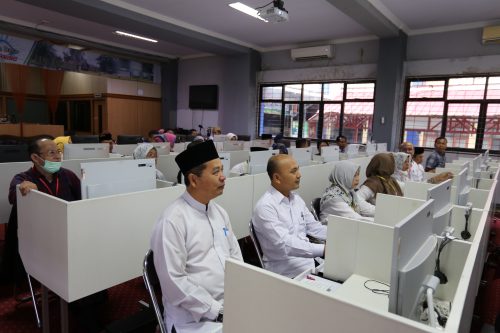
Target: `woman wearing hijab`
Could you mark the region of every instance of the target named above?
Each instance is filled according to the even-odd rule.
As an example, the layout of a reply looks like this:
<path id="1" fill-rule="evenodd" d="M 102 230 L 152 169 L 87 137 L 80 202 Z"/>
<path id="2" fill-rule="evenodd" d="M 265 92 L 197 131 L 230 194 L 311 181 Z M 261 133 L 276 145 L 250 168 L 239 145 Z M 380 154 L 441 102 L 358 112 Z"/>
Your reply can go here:
<path id="1" fill-rule="evenodd" d="M 360 189 L 357 193 L 360 200 L 366 201 L 374 205 L 375 203 L 377 193 L 382 193 L 392 195 L 403 196 L 403 193 L 397 181 L 391 177 L 394 173 L 395 169 L 395 161 L 394 156 L 390 153 L 380 153 L 373 156 L 373 157 L 367 167 L 366 172 L 367 179 Z"/>
<path id="2" fill-rule="evenodd" d="M 397 153 L 392 153 L 394 157 L 395 163 L 395 171 L 392 177 L 397 180 L 400 187 L 404 187 L 404 183 L 409 180 L 409 172 L 411 160 L 411 155 L 403 152 L 395 152 Z"/>
<path id="3" fill-rule="evenodd" d="M 64 145 L 66 144 L 70 144 L 72 143 L 71 138 L 71 136 L 60 136 L 58 137 L 57 137 L 53 140 L 56 144 L 57 148 L 60 153 L 64 153 Z"/>
<path id="4" fill-rule="evenodd" d="M 327 222 L 328 215 L 336 215 L 356 219 L 360 219 L 373 221 L 373 218 L 363 216 L 374 216 L 375 207 L 367 202 L 359 200 L 354 190 L 359 183 L 360 166 L 350 161 L 345 160 L 335 164 L 329 177 L 331 184 L 325 191 L 320 202 L 320 220 L 323 224 Z"/>
<path id="5" fill-rule="evenodd" d="M 233 133 L 229 133 L 227 134 L 226 135 L 226 141 L 237 141 L 238 139 L 237 135 Z"/>
<path id="6" fill-rule="evenodd" d="M 152 145 L 148 143 L 140 143 L 135 149 L 133 153 L 134 160 L 135 159 L 147 159 L 154 158 L 157 163 L 157 152 L 156 148 Z M 162 172 L 157 169 L 156 170 L 156 179 L 166 181 L 166 179 Z"/>

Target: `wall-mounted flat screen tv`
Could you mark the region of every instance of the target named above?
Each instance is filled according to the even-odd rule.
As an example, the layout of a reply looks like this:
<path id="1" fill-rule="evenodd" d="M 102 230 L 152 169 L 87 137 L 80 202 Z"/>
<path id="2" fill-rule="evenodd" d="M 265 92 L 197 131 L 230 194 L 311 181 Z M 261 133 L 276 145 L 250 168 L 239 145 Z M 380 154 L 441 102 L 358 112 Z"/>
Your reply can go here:
<path id="1" fill-rule="evenodd" d="M 218 109 L 218 85 L 193 85 L 189 87 L 189 109 L 195 109 L 214 110 Z"/>

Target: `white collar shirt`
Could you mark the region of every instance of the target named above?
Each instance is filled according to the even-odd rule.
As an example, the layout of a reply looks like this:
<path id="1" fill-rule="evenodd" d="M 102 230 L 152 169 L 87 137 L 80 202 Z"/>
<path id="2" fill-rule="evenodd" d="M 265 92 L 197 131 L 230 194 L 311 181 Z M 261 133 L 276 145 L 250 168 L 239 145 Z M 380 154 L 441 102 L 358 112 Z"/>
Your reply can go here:
<path id="1" fill-rule="evenodd" d="M 169 333 L 174 325 L 182 327 L 188 324 L 215 320 L 223 304 L 225 259 L 230 258 L 242 260 L 241 252 L 236 238 L 232 230 L 228 216 L 224 209 L 212 200 L 206 205 L 196 201 L 187 191 L 166 208 L 154 228 L 150 244 L 154 254 L 155 267 L 160 281 L 162 292 L 162 299 L 165 311 L 164 316 Z"/>
<path id="2" fill-rule="evenodd" d="M 420 164 L 418 164 L 414 161 L 412 161 L 412 165 L 409 173 L 409 177 L 411 181 L 418 182 L 422 182 L 424 181 L 424 177 L 425 171 L 422 165 Z"/>
<path id="3" fill-rule="evenodd" d="M 314 268 L 314 257 L 322 256 L 324 251 L 324 245 L 311 243 L 306 236 L 309 235 L 322 240 L 326 239 L 326 232 L 327 228 L 314 218 L 299 195 L 292 192 L 288 198 L 271 186 L 257 203 L 254 210 L 252 221 L 256 234 L 262 249 L 265 268 L 276 273 L 292 278 L 310 268 Z"/>

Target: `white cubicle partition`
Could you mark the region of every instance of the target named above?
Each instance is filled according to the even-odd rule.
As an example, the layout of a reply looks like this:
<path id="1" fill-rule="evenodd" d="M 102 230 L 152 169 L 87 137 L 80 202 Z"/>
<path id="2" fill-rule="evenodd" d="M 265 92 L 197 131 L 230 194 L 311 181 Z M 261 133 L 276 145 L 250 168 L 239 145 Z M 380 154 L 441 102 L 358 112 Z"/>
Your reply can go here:
<path id="1" fill-rule="evenodd" d="M 122 145 L 115 144 L 117 145 L 113 145 L 113 153 L 118 154 L 125 156 L 132 156 L 135 149 L 137 148 L 137 144 L 120 144 Z"/>
<path id="2" fill-rule="evenodd" d="M 167 205 L 181 195 L 184 191 L 184 185 L 166 188 L 79 201 L 68 202 L 34 190 L 26 196 L 18 195 L 18 220 L 19 250 L 25 267 L 28 273 L 66 301 L 70 302 L 142 275 L 142 261 L 146 252 L 149 248 L 149 242 L 153 226 Z"/>
<path id="3" fill-rule="evenodd" d="M 374 222 L 377 224 L 393 227 L 405 217 L 407 216 L 425 203 L 426 198 L 422 199 L 423 200 L 390 195 L 379 193 L 377 196 L 375 211 Z"/>
<path id="4" fill-rule="evenodd" d="M 328 186 L 330 186 L 329 176 L 336 162 L 332 162 L 330 163 L 312 165 L 305 167 L 300 168 L 301 177 L 300 186 L 296 191 L 302 198 L 305 202 L 308 207 L 313 199 L 317 197 L 321 197 Z M 268 180 L 268 184 L 270 184 L 269 179 Z"/>
<path id="5" fill-rule="evenodd" d="M 240 163 L 245 162 L 243 161 L 248 161 L 250 152 L 247 150 L 242 150 L 238 151 L 230 151 L 229 153 L 231 157 L 230 161 L 231 163 L 230 164 L 231 168 Z M 225 170 L 225 175 L 228 176 L 229 174 L 229 170 Z"/>
<path id="6" fill-rule="evenodd" d="M 175 161 L 176 154 L 171 154 L 167 155 L 164 155 L 158 156 L 157 163 L 156 165 L 157 169 L 163 173 L 167 181 L 177 183 L 177 176 L 180 170 L 176 162 Z"/>
<path id="7" fill-rule="evenodd" d="M 248 228 L 254 206 L 252 204 L 253 198 L 254 176 L 246 175 L 246 176 L 227 178 L 225 184 L 224 193 L 214 200 L 225 209 L 228 214 L 234 233 L 237 239 L 245 237 L 249 235 L 249 230 Z"/>

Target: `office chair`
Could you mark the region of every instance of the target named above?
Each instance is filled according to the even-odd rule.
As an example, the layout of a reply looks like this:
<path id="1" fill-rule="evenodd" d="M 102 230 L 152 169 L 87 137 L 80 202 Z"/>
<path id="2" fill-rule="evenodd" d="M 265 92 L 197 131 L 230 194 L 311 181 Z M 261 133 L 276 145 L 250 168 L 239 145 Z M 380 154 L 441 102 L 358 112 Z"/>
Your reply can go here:
<path id="1" fill-rule="evenodd" d="M 312 199 L 310 206 L 310 210 L 313 215 L 315 218 L 315 219 L 319 221 L 320 213 L 320 204 L 321 198 L 319 197 Z"/>
<path id="2" fill-rule="evenodd" d="M 249 229 L 250 237 L 252 241 L 254 247 L 257 254 L 258 260 L 261 268 L 264 268 L 263 259 L 262 260 L 263 254 L 260 245 L 255 233 L 252 222 L 251 220 L 249 224 Z"/>
<path id="3" fill-rule="evenodd" d="M 159 279 L 156 272 L 153 258 L 154 258 L 152 250 L 149 250 L 146 255 L 143 262 L 143 277 L 145 285 L 150 297 L 154 310 L 155 314 L 159 327 L 161 333 L 167 333 L 166 325 L 163 320 L 162 311 L 162 306 L 158 303 L 156 295 L 158 290 L 158 294 L 161 295 L 161 291 L 160 286 Z"/>

